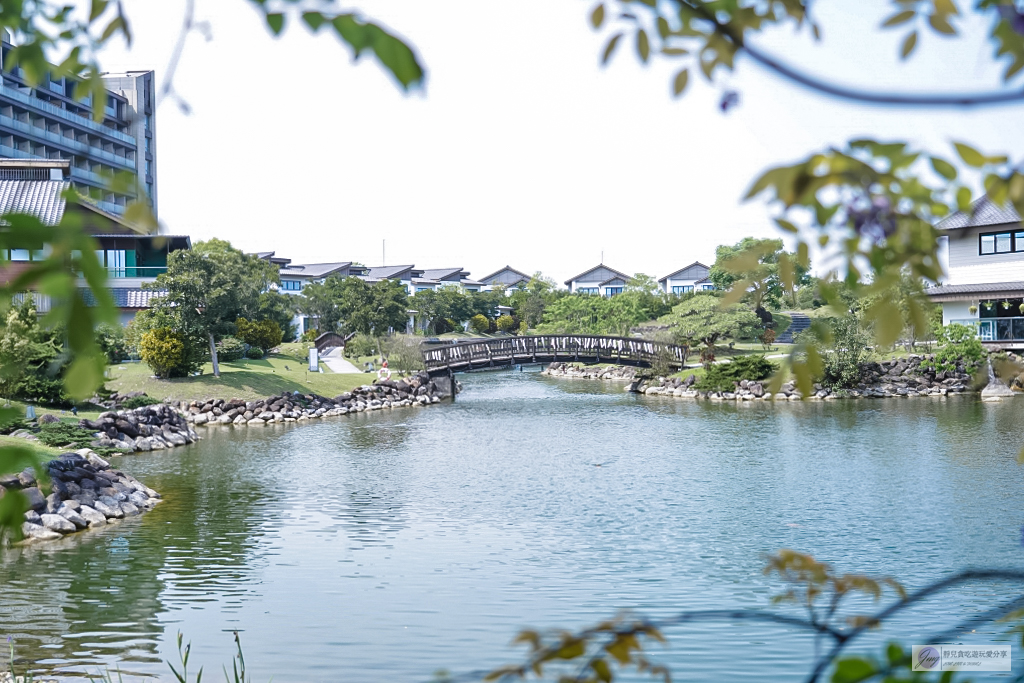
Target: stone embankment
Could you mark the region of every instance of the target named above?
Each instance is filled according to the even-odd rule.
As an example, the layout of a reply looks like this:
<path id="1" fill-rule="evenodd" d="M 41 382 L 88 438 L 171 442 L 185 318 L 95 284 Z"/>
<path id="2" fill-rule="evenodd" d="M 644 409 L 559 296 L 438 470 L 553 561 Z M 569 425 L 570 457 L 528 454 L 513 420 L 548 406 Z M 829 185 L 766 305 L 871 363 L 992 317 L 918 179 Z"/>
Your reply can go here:
<path id="1" fill-rule="evenodd" d="M 637 374 L 637 368 L 626 366 L 581 366 L 558 362 L 550 364 L 541 374 L 557 377 L 609 380 L 624 380 L 631 381 L 635 379 Z"/>
<path id="2" fill-rule="evenodd" d="M 160 501 L 161 495 L 115 467 L 89 449 L 82 449 L 73 453 L 65 453 L 45 464 L 50 480 L 51 494 L 44 496 L 31 467 L 16 475 L 0 475 L 0 497 L 12 490 L 19 490 L 27 498 L 30 508 L 24 515 L 22 531 L 27 541 L 53 540 L 84 529 L 104 526 L 116 520 L 134 516 L 151 509 Z"/>
<path id="3" fill-rule="evenodd" d="M 814 392 L 807 398 L 816 399 L 909 397 L 916 396 L 943 396 L 971 391 L 974 369 L 958 362 L 954 371 L 937 371 L 927 366 L 934 357 L 930 355 L 912 355 L 907 358 L 860 364 L 860 380 L 849 389 L 833 390 L 815 383 Z M 684 379 L 676 378 L 644 379 L 636 376 L 625 389 L 637 393 L 685 398 L 719 400 L 801 400 L 802 395 L 792 382 L 784 383 L 775 395 L 768 390 L 768 380 L 746 380 L 735 381 L 733 391 L 701 391 L 696 388 L 696 377 L 691 375 Z M 564 368 L 562 364 L 552 364 L 545 372 L 553 376 L 577 377 L 598 379 L 603 377 L 574 366 Z"/>
<path id="4" fill-rule="evenodd" d="M 212 399 L 204 401 L 181 402 L 180 407 L 184 412 L 186 420 L 193 425 L 258 425 L 270 423 L 296 422 L 366 411 L 428 405 L 440 402 L 443 393 L 424 371 L 408 379 L 396 380 L 379 380 L 373 385 L 365 385 L 332 398 L 311 394 L 306 395 L 287 393 L 255 401 Z"/>
<path id="5" fill-rule="evenodd" d="M 130 410 L 110 411 L 100 414 L 95 421 L 87 419 L 80 420 L 79 425 L 84 428 L 96 433 L 97 440 L 91 443 L 94 447 L 111 448 L 127 452 L 148 451 L 157 450 L 194 443 L 199 437 L 186 420 L 185 416 L 168 403 L 145 406 Z"/>

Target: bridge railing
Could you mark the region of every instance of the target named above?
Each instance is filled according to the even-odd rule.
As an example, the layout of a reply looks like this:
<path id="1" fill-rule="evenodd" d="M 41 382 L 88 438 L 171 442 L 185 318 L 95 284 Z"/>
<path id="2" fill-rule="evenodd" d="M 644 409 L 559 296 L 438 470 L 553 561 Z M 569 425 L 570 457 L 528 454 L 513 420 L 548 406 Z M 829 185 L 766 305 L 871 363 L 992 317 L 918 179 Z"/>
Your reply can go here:
<path id="1" fill-rule="evenodd" d="M 582 335 L 536 335 L 463 342 L 427 349 L 423 353 L 426 369 L 431 370 L 447 367 L 465 367 L 487 363 L 503 364 L 526 362 L 535 358 L 572 360 L 579 358 L 590 361 L 618 362 L 652 365 L 658 361 L 665 360 L 674 365 L 684 365 L 683 348 L 675 345 L 635 338 Z"/>

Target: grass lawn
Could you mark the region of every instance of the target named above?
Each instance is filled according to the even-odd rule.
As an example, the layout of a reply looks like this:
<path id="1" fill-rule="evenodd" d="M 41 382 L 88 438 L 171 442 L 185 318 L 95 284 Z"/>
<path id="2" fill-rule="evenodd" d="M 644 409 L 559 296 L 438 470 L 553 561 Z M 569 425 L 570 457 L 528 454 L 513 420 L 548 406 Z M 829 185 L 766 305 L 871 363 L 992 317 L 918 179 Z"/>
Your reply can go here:
<path id="1" fill-rule="evenodd" d="M 783 333 L 784 331 L 788 329 L 792 322 L 792 317 L 786 313 L 774 312 L 772 314 L 775 325 L 773 329 L 777 337 Z"/>
<path id="2" fill-rule="evenodd" d="M 106 389 L 122 393 L 142 390 L 148 395 L 158 399 L 190 400 L 210 398 L 237 398 L 251 400 L 279 394 L 284 391 L 312 392 L 331 397 L 372 381 L 373 376 L 365 374 L 308 373 L 305 360 L 300 362 L 293 357 L 279 354 L 271 354 L 260 360 L 245 359 L 220 364 L 221 377 L 214 377 L 209 363 L 204 366 L 202 376 L 164 380 L 153 378 L 151 369 L 145 363 L 127 363 L 109 366 Z"/>
<path id="3" fill-rule="evenodd" d="M 36 415 L 53 414 L 65 421 L 75 423 L 82 418 L 94 418 L 107 409 L 91 404 L 87 404 L 83 403 L 78 406 L 78 417 L 76 417 L 67 409 L 58 408 L 37 404 L 33 404 L 35 407 Z M 3 403 L 4 407 L 8 406 L 16 408 L 22 417 L 25 415 L 25 410 L 28 403 L 24 401 L 13 400 L 8 403 Z"/>
<path id="4" fill-rule="evenodd" d="M 22 438 L 7 436 L 0 436 L 0 447 L 18 446 L 23 447 L 28 447 L 34 450 L 40 457 L 51 458 L 55 457 L 64 451 L 52 447 L 46 446 L 39 442 L 27 440 Z"/>

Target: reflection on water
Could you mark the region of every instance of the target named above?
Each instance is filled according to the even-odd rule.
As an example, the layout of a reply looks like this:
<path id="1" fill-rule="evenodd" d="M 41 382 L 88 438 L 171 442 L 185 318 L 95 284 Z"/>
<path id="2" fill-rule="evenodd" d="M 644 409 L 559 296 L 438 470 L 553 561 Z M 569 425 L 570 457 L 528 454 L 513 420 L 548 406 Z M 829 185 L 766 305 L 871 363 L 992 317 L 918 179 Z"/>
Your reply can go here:
<path id="1" fill-rule="evenodd" d="M 778 587 L 760 573 L 761 554 L 785 547 L 808 551 L 849 571 L 895 574 L 913 588 L 964 566 L 1021 566 L 1022 472 L 1013 462 L 1022 437 L 1016 404 L 983 404 L 971 398 L 770 404 L 693 402 L 625 394 L 618 383 L 554 380 L 526 372 L 464 375 L 465 391 L 454 405 L 368 413 L 308 424 L 212 429 L 193 447 L 125 457 L 122 465 L 165 495 L 166 502 L 144 517 L 52 545 L 16 550 L 0 559 L 0 635 L 14 634 L 21 654 L 41 671 L 92 672 L 107 664 L 170 681 L 163 659 L 173 658 L 177 630 L 193 642 L 194 665 L 215 671 L 232 656 L 231 630 L 239 628 L 255 680 L 303 681 L 423 680 L 439 668 L 463 670 L 495 665 L 513 658 L 507 642 L 519 627 L 580 626 L 629 607 L 660 616 L 684 609 L 766 606 Z M 764 680 L 764 666 L 791 677 L 804 672 L 811 643 L 783 629 L 720 624 L 672 631 L 672 646 L 660 658 L 696 680 Z M 877 635 L 911 641 L 1002 599 L 1007 590 L 971 586 L 923 606 Z M 992 639 L 991 629 L 964 637 Z"/>

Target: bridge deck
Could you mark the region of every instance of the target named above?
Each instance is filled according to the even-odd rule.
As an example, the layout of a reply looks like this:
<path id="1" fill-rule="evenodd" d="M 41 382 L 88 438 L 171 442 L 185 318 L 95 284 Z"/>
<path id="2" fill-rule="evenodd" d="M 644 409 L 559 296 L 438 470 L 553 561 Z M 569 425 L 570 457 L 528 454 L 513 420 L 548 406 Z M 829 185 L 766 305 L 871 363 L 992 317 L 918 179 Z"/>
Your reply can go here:
<path id="1" fill-rule="evenodd" d="M 469 341 L 428 349 L 423 352 L 426 369 L 432 376 L 483 368 L 532 363 L 566 362 L 601 363 L 647 367 L 659 362 L 678 369 L 684 365 L 684 349 L 679 346 L 634 338 L 581 335 L 541 335 L 490 339 L 481 341 Z"/>

